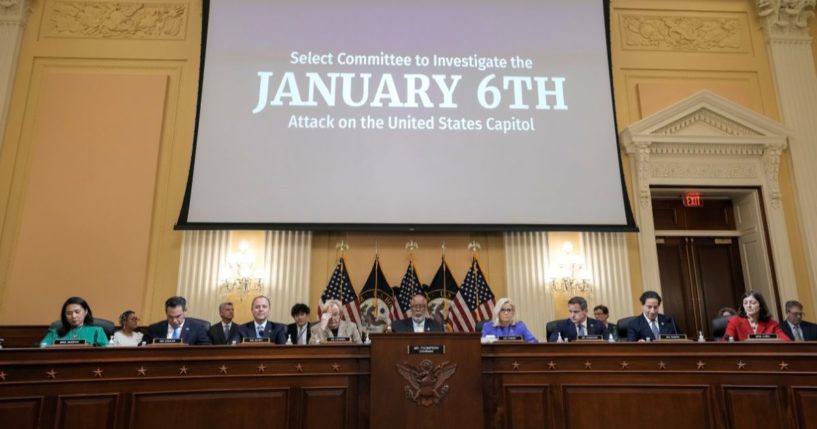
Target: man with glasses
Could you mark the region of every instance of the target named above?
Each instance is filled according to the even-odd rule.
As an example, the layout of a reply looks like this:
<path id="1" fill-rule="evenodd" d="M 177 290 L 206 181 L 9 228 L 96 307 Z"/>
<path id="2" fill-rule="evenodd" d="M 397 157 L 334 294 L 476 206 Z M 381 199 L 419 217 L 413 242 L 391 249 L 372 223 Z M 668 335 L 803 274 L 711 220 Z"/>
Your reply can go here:
<path id="1" fill-rule="evenodd" d="M 411 298 L 411 318 L 394 321 L 391 326 L 392 332 L 408 333 L 441 332 L 445 332 L 443 325 L 431 318 L 428 312 L 428 301 L 424 294 L 417 294 Z"/>
<path id="2" fill-rule="evenodd" d="M 780 324 L 781 328 L 786 335 L 794 341 L 813 341 L 817 340 L 817 325 L 803 320 L 804 313 L 802 304 L 794 299 L 785 303 L 786 316 L 786 320 Z"/>

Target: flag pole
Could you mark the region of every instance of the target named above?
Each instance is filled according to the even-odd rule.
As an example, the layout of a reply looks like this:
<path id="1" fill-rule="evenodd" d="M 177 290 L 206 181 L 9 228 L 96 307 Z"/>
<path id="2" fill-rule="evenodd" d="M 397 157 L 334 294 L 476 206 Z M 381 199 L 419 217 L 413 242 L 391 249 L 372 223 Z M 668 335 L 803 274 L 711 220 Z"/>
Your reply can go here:
<path id="1" fill-rule="evenodd" d="M 447 293 L 447 282 L 446 284 L 447 277 L 446 275 L 447 271 L 447 267 L 445 259 L 445 241 L 443 241 L 441 247 L 442 256 L 443 282 L 443 311 L 445 327 L 447 331 L 452 331 L 451 326 L 449 326 L 449 313 Z"/>
<path id="2" fill-rule="evenodd" d="M 378 283 L 379 261 L 379 252 L 378 243 L 376 240 L 375 245 L 375 271 L 374 276 L 375 274 L 374 283 L 374 315 L 376 321 L 379 315 L 378 292 Z"/>
<path id="3" fill-rule="evenodd" d="M 478 321 L 482 321 L 481 313 L 479 307 L 479 287 L 480 285 L 477 276 L 476 266 L 477 260 L 477 253 L 480 248 L 480 245 L 477 241 L 473 240 L 469 243 L 469 249 L 472 253 L 472 265 L 471 270 L 474 276 L 475 290 L 475 308 L 476 314 Z"/>

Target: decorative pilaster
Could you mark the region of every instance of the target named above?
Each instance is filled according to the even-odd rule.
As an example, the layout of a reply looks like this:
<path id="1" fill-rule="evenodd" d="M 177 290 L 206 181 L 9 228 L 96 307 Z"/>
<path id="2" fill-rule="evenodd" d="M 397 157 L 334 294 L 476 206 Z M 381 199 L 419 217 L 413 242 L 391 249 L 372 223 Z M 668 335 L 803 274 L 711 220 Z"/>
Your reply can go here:
<path id="1" fill-rule="evenodd" d="M 638 313 L 633 309 L 631 283 L 625 233 L 595 232 L 582 232 L 581 235 L 586 264 L 592 274 L 593 292 L 592 305 L 604 304 L 610 309 L 610 322 L 614 323 L 618 319 Z"/>
<path id="2" fill-rule="evenodd" d="M 26 21 L 30 11 L 30 0 L 0 0 L 0 147 L 2 146 L 3 138 L 10 100 L 12 86 L 14 81 L 18 54 Z"/>
<path id="3" fill-rule="evenodd" d="M 792 174 L 795 186 L 796 200 L 801 230 L 804 236 L 802 241 L 807 262 L 811 288 L 817 287 L 817 215 L 817 195 L 814 191 L 817 187 L 817 124 L 814 118 L 817 113 L 817 77 L 808 29 L 809 20 L 814 16 L 816 0 L 756 0 L 757 9 L 767 40 L 768 50 L 783 122 L 792 132 L 789 142 L 792 162 Z M 775 157 L 774 151 L 767 151 L 766 157 Z M 817 308 L 817 294 L 814 299 L 813 308 Z M 767 174 L 771 173 L 767 167 Z"/>
<path id="4" fill-rule="evenodd" d="M 549 264 L 548 238 L 546 232 L 510 232 L 504 234 L 507 274 L 507 293 L 516 306 L 518 316 L 528 327 L 534 335 L 542 342 L 546 341 L 545 327 L 547 322 L 554 319 L 553 295 L 547 285 L 547 272 Z"/>

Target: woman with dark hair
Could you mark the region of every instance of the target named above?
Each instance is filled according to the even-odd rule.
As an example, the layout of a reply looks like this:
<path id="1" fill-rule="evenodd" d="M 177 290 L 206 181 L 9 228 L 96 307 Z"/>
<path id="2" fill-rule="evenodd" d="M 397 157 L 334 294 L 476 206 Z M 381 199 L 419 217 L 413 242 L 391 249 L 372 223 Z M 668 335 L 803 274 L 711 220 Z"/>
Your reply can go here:
<path id="1" fill-rule="evenodd" d="M 108 344 L 108 340 L 104 331 L 100 326 L 93 326 L 93 318 L 91 310 L 87 302 L 83 299 L 79 297 L 69 297 L 62 306 L 61 317 L 61 327 L 54 329 L 50 329 L 46 336 L 40 341 L 41 346 L 53 345 L 56 340 L 83 340 L 88 344 L 96 346 L 104 346 Z"/>
<path id="2" fill-rule="evenodd" d="M 120 346 L 139 346 L 143 339 L 143 334 L 137 331 L 139 319 L 135 312 L 131 310 L 127 310 L 120 315 L 120 324 L 123 328 L 115 332 L 109 345 L 113 347 Z"/>
<path id="3" fill-rule="evenodd" d="M 767 306 L 763 297 L 760 293 L 753 291 L 747 291 L 743 296 L 737 315 L 729 319 L 725 333 L 722 342 L 732 338 L 736 341 L 743 341 L 748 339 L 751 334 L 776 334 L 778 339 L 786 341 L 790 341 L 789 337 L 782 331 L 777 322 L 772 319 L 768 311 Z"/>

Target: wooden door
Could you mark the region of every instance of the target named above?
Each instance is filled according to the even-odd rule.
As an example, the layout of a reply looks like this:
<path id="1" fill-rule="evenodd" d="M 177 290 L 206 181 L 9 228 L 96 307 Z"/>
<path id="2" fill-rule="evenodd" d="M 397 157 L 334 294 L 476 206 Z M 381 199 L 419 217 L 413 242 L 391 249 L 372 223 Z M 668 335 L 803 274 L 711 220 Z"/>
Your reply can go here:
<path id="1" fill-rule="evenodd" d="M 696 337 L 699 331 L 711 338 L 710 321 L 718 316 L 717 311 L 724 306 L 734 307 L 745 289 L 740 262 L 739 247 L 736 238 L 688 237 L 658 237 L 657 245 L 663 300 L 664 312 L 674 317 L 680 329 L 691 337 Z"/>

